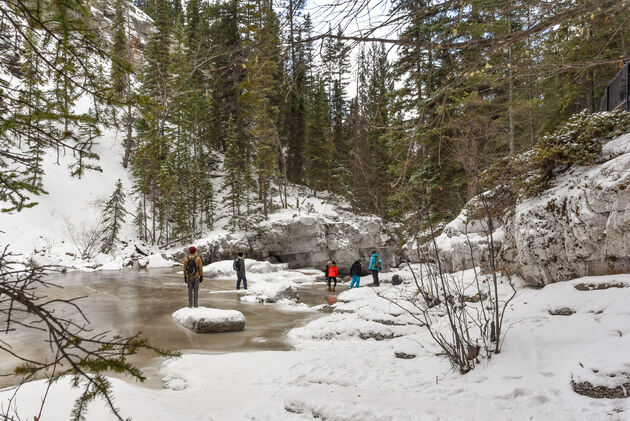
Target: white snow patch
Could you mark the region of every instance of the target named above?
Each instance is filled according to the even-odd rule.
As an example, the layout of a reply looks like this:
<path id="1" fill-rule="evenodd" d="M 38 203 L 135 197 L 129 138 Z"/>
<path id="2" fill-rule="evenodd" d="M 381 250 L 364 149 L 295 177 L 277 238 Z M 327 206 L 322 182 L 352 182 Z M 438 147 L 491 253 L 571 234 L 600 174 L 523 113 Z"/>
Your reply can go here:
<path id="1" fill-rule="evenodd" d="M 185 327 L 192 329 L 195 323 L 216 323 L 239 322 L 245 322 L 245 317 L 241 312 L 234 310 L 227 310 L 203 307 L 191 308 L 186 307 L 178 310 L 172 314 L 172 317 Z"/>

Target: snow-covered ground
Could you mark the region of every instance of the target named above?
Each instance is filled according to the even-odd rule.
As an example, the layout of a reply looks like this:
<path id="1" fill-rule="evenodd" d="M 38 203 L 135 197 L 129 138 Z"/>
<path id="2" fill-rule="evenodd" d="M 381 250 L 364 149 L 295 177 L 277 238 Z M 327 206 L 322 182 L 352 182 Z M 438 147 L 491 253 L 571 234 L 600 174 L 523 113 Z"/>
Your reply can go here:
<path id="1" fill-rule="evenodd" d="M 630 399 L 595 399 L 578 394 L 572 389 L 571 382 L 586 382 L 611 388 L 627 383 L 630 370 L 630 274 L 583 278 L 547 286 L 542 289 L 520 289 L 507 310 L 505 326 L 508 330 L 502 351 L 463 376 L 452 369 L 426 331 L 408 311 L 379 296 L 404 297 L 413 289 L 408 269 L 399 272 L 407 282 L 401 286 L 383 285 L 377 290 L 366 286 L 341 293 L 333 312 L 288 333 L 296 350 L 212 355 L 190 355 L 163 363 L 164 388 L 156 391 L 113 379 L 116 402 L 125 417 L 156 420 L 303 420 L 307 419 L 346 420 L 630 420 Z M 52 386 L 45 408 L 46 420 L 66 420 L 78 391 L 71 389 L 68 380 Z M 22 385 L 15 402 L 23 419 L 34 417 L 46 386 L 45 380 Z M 88 421 L 113 419 L 100 402 L 90 406 Z M 453 275 L 465 282 L 471 280 L 472 270 Z M 5 404 L 13 390 L 3 390 L 0 399 Z M 396 354 L 409 356 L 413 359 L 397 358 Z"/>
<path id="2" fill-rule="evenodd" d="M 103 134 L 92 148 L 100 157 L 98 164 L 103 171 L 87 171 L 81 179 L 71 177 L 68 167 L 73 161 L 71 154 L 62 150 L 58 160 L 56 150 L 48 150 L 43 158 L 42 167 L 44 172 L 43 187 L 47 193 L 35 198 L 39 205 L 18 212 L 0 213 L 0 245 L 9 245 L 12 252 L 19 255 L 16 259 L 40 265 L 60 265 L 70 269 L 91 270 L 110 270 L 121 269 L 131 263 L 131 256 L 141 257 L 140 266 L 153 267 L 166 267 L 174 264 L 172 256 L 175 252 L 180 252 L 184 246 L 177 244 L 167 249 L 147 245 L 140 241 L 132 222 L 138 199 L 133 194 L 133 178 L 129 169 L 122 168 L 123 142 L 124 133 L 111 129 L 103 129 Z M 345 200 L 326 192 L 320 192 L 317 197 L 309 197 L 308 188 L 301 186 L 288 186 L 288 209 L 282 208 L 278 197 L 274 198 L 276 210 L 269 215 L 268 219 L 260 222 L 260 228 L 270 227 L 275 222 L 288 218 L 317 216 L 332 224 L 341 221 L 366 220 L 379 219 L 375 217 L 358 217 L 346 210 L 351 207 Z M 85 243 L 81 239 L 82 235 L 96 228 L 101 218 L 103 205 L 114 191 L 117 180 L 121 180 L 126 197 L 125 207 L 128 213 L 119 236 L 121 243 L 110 255 L 95 253 L 91 258 L 81 258 L 81 250 Z M 233 232 L 228 229 L 227 209 L 219 205 L 218 218 L 213 228 L 207 230 L 191 244 L 199 246 L 207 244 L 218 238 L 244 238 L 244 232 L 239 231 Z M 223 175 L 219 170 L 213 180 L 216 204 L 224 203 L 225 191 L 222 191 Z M 86 108 L 89 104 L 78 103 L 77 108 Z M 222 157 L 217 154 L 220 170 Z M 143 252 L 137 253 L 136 246 Z"/>

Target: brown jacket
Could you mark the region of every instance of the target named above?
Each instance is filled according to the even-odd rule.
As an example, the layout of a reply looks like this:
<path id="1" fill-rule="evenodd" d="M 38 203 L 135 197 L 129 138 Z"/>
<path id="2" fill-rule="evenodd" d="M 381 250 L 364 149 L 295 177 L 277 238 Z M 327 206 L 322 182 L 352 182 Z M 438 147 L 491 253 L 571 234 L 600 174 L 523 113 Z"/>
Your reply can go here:
<path id="1" fill-rule="evenodd" d="M 183 266 L 183 272 L 185 277 L 187 276 L 186 272 L 186 268 L 188 261 L 190 258 L 194 258 L 196 262 L 198 271 L 197 272 L 197 276 L 203 276 L 203 266 L 202 259 L 198 256 L 195 253 L 194 255 L 190 255 L 184 259 Z"/>

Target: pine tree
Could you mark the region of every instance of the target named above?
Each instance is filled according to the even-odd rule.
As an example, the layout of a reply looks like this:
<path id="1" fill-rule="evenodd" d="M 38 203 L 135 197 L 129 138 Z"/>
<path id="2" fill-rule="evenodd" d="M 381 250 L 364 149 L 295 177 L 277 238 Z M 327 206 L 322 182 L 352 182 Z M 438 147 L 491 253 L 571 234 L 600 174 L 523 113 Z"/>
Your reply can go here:
<path id="1" fill-rule="evenodd" d="M 42 84 L 40 64 L 40 58 L 35 50 L 36 47 L 39 43 L 40 38 L 36 31 L 29 28 L 26 35 L 28 40 L 25 46 L 24 53 L 24 61 L 21 66 L 21 70 L 24 76 L 23 81 L 25 88 L 21 93 L 21 101 L 23 105 L 23 113 L 26 125 L 26 128 L 23 134 L 28 145 L 28 154 L 31 158 L 25 174 L 32 192 L 38 194 L 43 192 L 43 187 L 42 183 L 43 171 L 42 164 L 45 146 L 39 134 L 40 131 L 45 130 L 41 120 L 42 117 L 41 106 L 46 100 L 42 97 L 43 93 L 41 84 Z"/>
<path id="2" fill-rule="evenodd" d="M 304 159 L 304 143 L 306 120 L 306 114 L 305 103 L 309 87 L 308 75 L 310 74 L 313 63 L 309 54 L 312 48 L 312 42 L 304 41 L 310 34 L 310 19 L 308 14 L 301 23 L 299 19 L 304 4 L 302 1 L 291 0 L 288 4 L 287 17 L 289 21 L 289 28 L 285 69 L 286 88 L 288 92 L 285 94 L 286 102 L 283 107 L 282 118 L 282 132 L 281 137 L 283 141 L 284 159 L 285 164 L 283 169 L 288 180 L 295 183 L 303 183 Z"/>
<path id="3" fill-rule="evenodd" d="M 136 180 L 136 190 L 149 198 L 151 211 L 151 224 L 145 227 L 148 232 L 147 240 L 156 243 L 160 237 L 161 233 L 159 227 L 165 225 L 168 202 L 160 195 L 169 189 L 159 184 L 169 179 L 163 167 L 166 163 L 170 152 L 170 142 L 167 130 L 167 121 L 169 116 L 170 98 L 170 57 L 169 53 L 171 44 L 170 6 L 168 0 L 156 0 L 156 10 L 155 29 L 145 49 L 145 64 L 142 77 L 141 95 L 137 99 L 140 116 L 137 123 L 137 129 L 139 144 L 132 162 L 132 170 Z"/>
<path id="4" fill-rule="evenodd" d="M 239 165 L 240 159 L 238 149 L 237 129 L 232 118 L 228 123 L 228 130 L 227 149 L 223 165 L 224 179 L 222 188 L 227 191 L 227 195 L 225 199 L 225 206 L 228 210 L 230 216 L 228 225 L 233 231 L 241 227 L 240 224 L 242 198 L 245 193 L 245 189 L 243 177 Z"/>
<path id="5" fill-rule="evenodd" d="M 315 84 L 312 96 L 309 100 L 306 133 L 306 177 L 308 185 L 312 188 L 315 194 L 319 191 L 328 190 L 332 189 L 334 145 L 330 135 L 330 127 L 329 106 L 325 89 L 325 83 L 320 77 Z"/>
<path id="6" fill-rule="evenodd" d="M 280 101 L 280 84 L 281 74 L 278 28 L 277 18 L 270 1 L 254 3 L 248 3 L 243 6 L 247 14 L 248 23 L 245 27 L 245 35 L 249 49 L 246 61 L 247 74 L 242 86 L 244 93 L 239 100 L 246 106 L 244 118 L 250 126 L 249 135 L 249 141 L 253 143 L 253 150 L 255 158 L 253 162 L 255 168 L 257 180 L 259 201 L 262 205 L 262 212 L 266 217 L 271 209 L 272 198 L 271 193 L 271 182 L 276 180 L 278 167 L 278 153 L 280 145 L 277 120 Z"/>
<path id="7" fill-rule="evenodd" d="M 114 191 L 105 205 L 103 212 L 103 225 L 104 223 L 103 241 L 101 247 L 101 253 L 109 253 L 113 251 L 118 241 L 118 238 L 122 224 L 124 224 L 127 212 L 125 209 L 126 196 L 124 192 L 122 183 L 119 178 L 116 183 Z"/>
<path id="8" fill-rule="evenodd" d="M 116 0 L 114 5 L 115 9 L 115 13 L 112 25 L 112 30 L 114 34 L 114 39 L 111 56 L 112 60 L 111 73 L 112 87 L 114 92 L 115 98 L 122 95 L 126 96 L 129 88 L 129 73 L 132 71 L 129 56 L 129 48 L 126 31 L 125 18 L 125 0 Z"/>
<path id="9" fill-rule="evenodd" d="M 138 205 L 137 205 L 135 214 L 134 215 L 133 223 L 136 229 L 136 234 L 137 232 L 138 237 L 141 241 L 145 241 L 147 238 L 146 222 L 147 218 L 142 201 L 138 201 Z"/>

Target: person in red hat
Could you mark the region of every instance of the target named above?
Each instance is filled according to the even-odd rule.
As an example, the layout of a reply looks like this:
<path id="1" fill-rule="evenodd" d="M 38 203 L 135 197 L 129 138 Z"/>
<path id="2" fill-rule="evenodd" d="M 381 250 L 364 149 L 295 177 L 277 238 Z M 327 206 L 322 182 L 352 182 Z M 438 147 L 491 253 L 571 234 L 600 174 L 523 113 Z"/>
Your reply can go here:
<path id="1" fill-rule="evenodd" d="M 198 250 L 193 246 L 189 246 L 189 255 L 184 260 L 183 265 L 184 277 L 188 287 L 188 297 L 189 307 L 198 307 L 198 297 L 199 285 L 203 280 L 203 265 L 201 257 L 197 256 L 196 251 Z"/>

